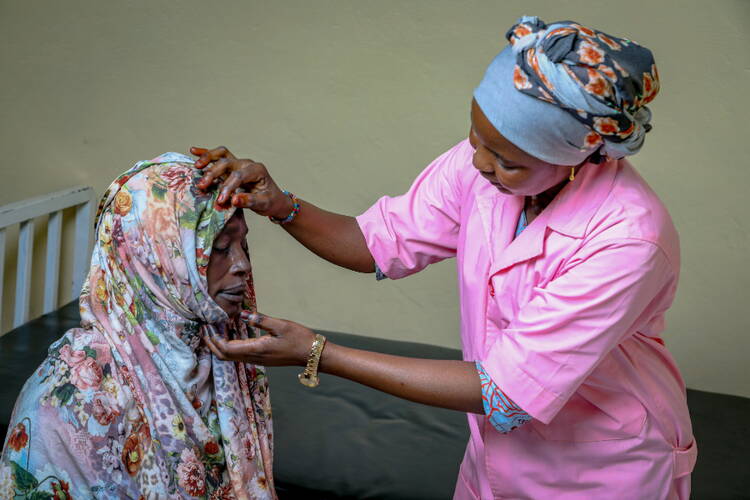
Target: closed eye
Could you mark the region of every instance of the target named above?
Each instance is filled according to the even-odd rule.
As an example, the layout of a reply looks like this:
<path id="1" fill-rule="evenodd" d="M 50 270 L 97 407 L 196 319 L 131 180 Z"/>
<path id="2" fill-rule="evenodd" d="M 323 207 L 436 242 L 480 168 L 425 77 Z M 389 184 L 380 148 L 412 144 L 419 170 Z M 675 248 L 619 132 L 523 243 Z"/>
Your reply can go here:
<path id="1" fill-rule="evenodd" d="M 510 162 L 504 158 L 497 152 L 491 149 L 487 148 L 495 157 L 498 161 L 498 162 L 503 164 L 506 165 Z"/>
<path id="2" fill-rule="evenodd" d="M 513 170 L 521 168 L 523 168 L 522 166 L 513 164 L 508 164 L 508 162 L 502 158 L 498 153 L 493 152 L 498 164 L 504 169 L 509 170 Z"/>

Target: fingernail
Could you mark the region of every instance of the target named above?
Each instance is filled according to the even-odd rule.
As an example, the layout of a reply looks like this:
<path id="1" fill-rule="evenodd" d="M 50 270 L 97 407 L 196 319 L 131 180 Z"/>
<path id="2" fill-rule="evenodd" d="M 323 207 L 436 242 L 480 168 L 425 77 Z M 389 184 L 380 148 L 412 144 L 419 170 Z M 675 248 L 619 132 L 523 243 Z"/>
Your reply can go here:
<path id="1" fill-rule="evenodd" d="M 245 321 L 253 321 L 255 318 L 255 314 L 249 311 L 245 310 L 242 310 L 240 314 L 241 318 Z"/>

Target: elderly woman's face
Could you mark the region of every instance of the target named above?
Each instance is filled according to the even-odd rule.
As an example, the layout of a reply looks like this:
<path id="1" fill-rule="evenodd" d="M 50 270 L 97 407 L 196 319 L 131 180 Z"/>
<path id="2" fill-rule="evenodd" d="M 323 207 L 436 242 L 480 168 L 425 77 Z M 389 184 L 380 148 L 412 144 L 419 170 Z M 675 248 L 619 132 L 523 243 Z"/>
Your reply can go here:
<path id="1" fill-rule="evenodd" d="M 241 310 L 242 304 L 245 298 L 246 282 L 250 274 L 251 269 L 247 245 L 246 236 L 248 231 L 242 210 L 238 209 L 214 241 L 207 270 L 207 280 L 209 294 L 220 307 L 231 317 L 238 315 Z"/>
<path id="2" fill-rule="evenodd" d="M 507 194 L 531 196 L 539 194 L 561 183 L 570 173 L 570 166 L 554 165 L 535 158 L 517 147 L 501 135 L 488 120 L 474 99 L 472 100 L 471 113 L 471 130 L 469 135 L 470 143 L 474 147 L 473 166 L 490 182 L 500 191 Z"/>

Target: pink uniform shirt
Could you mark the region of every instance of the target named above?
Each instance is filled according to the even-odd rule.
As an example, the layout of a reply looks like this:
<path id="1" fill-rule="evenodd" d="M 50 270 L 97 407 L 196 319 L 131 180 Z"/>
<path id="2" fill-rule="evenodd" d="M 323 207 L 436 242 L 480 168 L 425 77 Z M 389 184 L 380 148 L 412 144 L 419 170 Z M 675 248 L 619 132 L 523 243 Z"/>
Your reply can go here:
<path id="1" fill-rule="evenodd" d="M 626 160 L 586 165 L 552 202 L 515 240 L 514 236 L 524 197 L 504 195 L 479 175 L 472 163 L 473 148 L 466 139 L 435 160 L 420 174 L 406 195 L 382 198 L 357 219 L 377 266 L 391 279 L 403 278 L 445 258 L 456 257 L 460 291 L 461 337 L 464 360 L 480 361 L 494 382 L 534 420 L 505 435 L 497 432 L 483 415 L 468 414 L 470 436 L 453 498 L 656 499 L 689 497 L 691 472 L 697 455 L 681 375 L 659 334 L 664 330 L 664 314 L 673 301 L 679 273 L 679 238 L 664 205 Z"/>

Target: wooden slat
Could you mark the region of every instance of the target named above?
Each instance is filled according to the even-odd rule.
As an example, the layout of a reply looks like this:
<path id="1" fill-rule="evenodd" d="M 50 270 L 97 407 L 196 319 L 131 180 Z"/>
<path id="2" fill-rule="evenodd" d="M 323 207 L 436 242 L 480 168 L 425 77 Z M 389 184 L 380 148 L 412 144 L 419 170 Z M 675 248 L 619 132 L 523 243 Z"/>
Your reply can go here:
<path id="1" fill-rule="evenodd" d="M 71 294 L 72 297 L 78 297 L 81 291 L 81 288 L 90 264 L 90 256 L 92 229 L 91 221 L 93 206 L 93 201 L 90 197 L 89 201 L 76 207 L 75 224 L 75 242 L 74 249 L 73 278 Z"/>
<path id="2" fill-rule="evenodd" d="M 62 211 L 57 211 L 50 214 L 48 221 L 47 230 L 46 257 L 45 269 L 44 292 L 43 313 L 45 314 L 56 309 L 58 305 L 58 294 L 60 258 L 61 234 Z"/>
<path id="3" fill-rule="evenodd" d="M 93 195 L 93 189 L 89 187 L 76 187 L 49 194 L 36 197 L 10 204 L 0 207 L 0 228 L 2 228 L 83 203 L 91 202 Z"/>
<path id="4" fill-rule="evenodd" d="M 31 267 L 33 256 L 34 220 L 33 219 L 21 222 L 19 232 L 18 255 L 17 262 L 15 302 L 13 326 L 15 328 L 25 323 L 29 318 L 29 309 L 31 282 Z"/>
<path id="5" fill-rule="evenodd" d="M 59 281 L 63 210 L 74 206 L 76 210 L 74 254 L 73 259 L 72 299 L 78 296 L 89 265 L 92 230 L 91 222 L 94 208 L 94 190 L 89 187 L 76 187 L 6 205 L 0 207 L 0 320 L 2 320 L 2 286 L 4 275 L 3 260 L 7 235 L 6 228 L 20 223 L 15 296 L 13 302 L 13 328 L 29 320 L 34 234 L 34 218 L 49 215 L 47 234 L 46 263 L 44 281 L 43 309 L 45 313 L 56 309 L 59 298 Z M 35 300 L 41 299 L 41 293 L 35 293 Z"/>
<path id="6" fill-rule="evenodd" d="M 2 324 L 3 294 L 4 275 L 5 257 L 6 228 L 0 228 L 0 325 Z M 1 329 L 0 333 L 2 333 Z"/>

